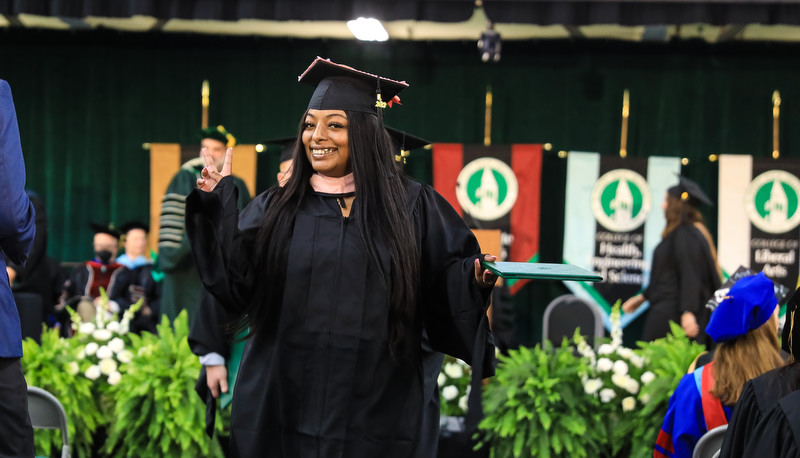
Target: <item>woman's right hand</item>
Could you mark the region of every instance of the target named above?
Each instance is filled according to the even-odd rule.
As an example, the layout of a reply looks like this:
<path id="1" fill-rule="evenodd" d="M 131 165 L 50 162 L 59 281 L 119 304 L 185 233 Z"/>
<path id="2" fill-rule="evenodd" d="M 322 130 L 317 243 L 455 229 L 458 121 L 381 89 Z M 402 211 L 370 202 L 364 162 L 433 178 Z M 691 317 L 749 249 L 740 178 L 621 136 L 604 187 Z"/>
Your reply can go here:
<path id="1" fill-rule="evenodd" d="M 644 303 L 645 299 L 643 294 L 638 294 L 630 298 L 623 303 L 622 307 L 623 313 L 632 313 L 637 309 Z"/>
<path id="2" fill-rule="evenodd" d="M 201 172 L 201 177 L 197 179 L 197 187 L 202 190 L 208 192 L 212 191 L 223 177 L 231 175 L 233 149 L 229 147 L 226 151 L 222 170 L 218 170 L 213 157 L 205 146 L 201 149 L 201 153 L 206 165 Z"/>

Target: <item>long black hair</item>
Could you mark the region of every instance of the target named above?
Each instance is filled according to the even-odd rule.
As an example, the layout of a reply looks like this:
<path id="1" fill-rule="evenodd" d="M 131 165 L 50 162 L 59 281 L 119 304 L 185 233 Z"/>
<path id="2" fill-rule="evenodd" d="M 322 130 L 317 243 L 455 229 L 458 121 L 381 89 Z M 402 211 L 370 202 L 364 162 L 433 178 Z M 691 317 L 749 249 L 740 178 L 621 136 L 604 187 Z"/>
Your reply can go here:
<path id="1" fill-rule="evenodd" d="M 369 256 L 389 292 L 388 337 L 390 349 L 395 355 L 401 350 L 414 316 L 419 275 L 419 252 L 405 188 L 405 177 L 395 164 L 393 144 L 379 117 L 368 113 L 346 111 L 348 122 L 349 160 L 354 177 L 356 192 L 351 217 L 356 217 L 362 230 L 362 238 Z M 263 217 L 256 244 L 258 256 L 257 269 L 258 286 L 253 300 L 247 308 L 247 322 L 253 333 L 277 323 L 277 312 L 281 305 L 289 245 L 298 208 L 303 199 L 310 190 L 309 180 L 314 171 L 306 155 L 301 137 L 306 116 L 306 112 L 300 122 L 298 139 L 293 155 L 292 175 L 284 187 L 277 190 Z M 391 260 L 390 272 L 386 272 L 378 256 L 378 245 L 385 247 Z"/>

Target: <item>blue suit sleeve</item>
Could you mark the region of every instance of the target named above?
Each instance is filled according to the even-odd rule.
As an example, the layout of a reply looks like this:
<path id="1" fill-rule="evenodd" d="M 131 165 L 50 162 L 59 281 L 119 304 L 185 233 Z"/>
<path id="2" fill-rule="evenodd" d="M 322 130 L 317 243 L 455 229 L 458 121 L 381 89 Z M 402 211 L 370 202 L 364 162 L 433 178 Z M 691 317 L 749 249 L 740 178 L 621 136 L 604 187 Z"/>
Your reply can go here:
<path id="1" fill-rule="evenodd" d="M 4 254 L 15 264 L 24 264 L 32 244 L 35 233 L 35 213 L 32 205 L 25 191 L 25 169 L 16 115 L 10 88 L 6 81 L 0 80 L 0 245 Z"/>

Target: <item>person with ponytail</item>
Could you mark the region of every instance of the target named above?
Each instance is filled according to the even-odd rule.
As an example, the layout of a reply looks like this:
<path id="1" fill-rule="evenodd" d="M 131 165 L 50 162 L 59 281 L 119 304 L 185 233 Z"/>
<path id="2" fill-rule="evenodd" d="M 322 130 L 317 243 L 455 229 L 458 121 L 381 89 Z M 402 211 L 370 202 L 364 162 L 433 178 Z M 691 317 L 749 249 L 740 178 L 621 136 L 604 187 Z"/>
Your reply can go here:
<path id="1" fill-rule="evenodd" d="M 433 457 L 420 446 L 425 395 L 421 340 L 425 329 L 433 349 L 462 359 L 474 365 L 469 416 L 480 416 L 480 378 L 492 374 L 494 351 L 485 311 L 496 277 L 480 265 L 497 257 L 481 254 L 478 242 L 455 210 L 432 187 L 409 180 L 395 165 L 393 144 L 382 122 L 382 110 L 399 101 L 397 94 L 408 85 L 317 57 L 298 80 L 317 86 L 300 123 L 290 178 L 280 187 L 273 187 L 257 197 L 240 214 L 236 209 L 236 190 L 230 178 L 234 155 L 230 149 L 220 170 L 209 157 L 186 206 L 187 230 L 205 288 L 223 305 L 242 316 L 241 325 L 250 329 L 234 392 L 231 425 L 231 452 L 236 456 L 301 457 Z"/>
<path id="2" fill-rule="evenodd" d="M 703 331 L 708 321 L 710 312 L 704 305 L 719 286 L 721 274 L 717 262 L 714 244 L 698 208 L 701 204 L 712 205 L 711 201 L 695 182 L 680 176 L 678 184 L 668 189 L 662 207 L 665 213 L 666 226 L 662 234 L 662 239 L 653 252 L 650 282 L 645 291 L 627 300 L 622 307 L 624 313 L 631 313 L 646 301 L 651 302 L 641 339 L 645 341 L 651 341 L 666 336 L 670 329 L 669 322 L 673 321 L 681 325 L 687 336 L 707 345 L 711 343 Z"/>

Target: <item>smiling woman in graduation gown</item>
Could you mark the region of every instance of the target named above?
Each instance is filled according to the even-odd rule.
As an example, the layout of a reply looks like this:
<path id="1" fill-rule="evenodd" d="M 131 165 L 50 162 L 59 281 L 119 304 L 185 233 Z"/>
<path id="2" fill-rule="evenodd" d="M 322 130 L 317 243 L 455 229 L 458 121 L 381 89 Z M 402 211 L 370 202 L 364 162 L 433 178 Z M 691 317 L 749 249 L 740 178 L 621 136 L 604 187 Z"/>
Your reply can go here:
<path id="1" fill-rule="evenodd" d="M 247 343 L 234 394 L 232 417 L 232 451 L 239 456 L 302 457 L 418 457 L 424 404 L 423 369 L 420 342 L 424 325 L 433 348 L 473 363 L 475 377 L 491 375 L 494 352 L 485 311 L 495 277 L 480 267 L 478 260 L 495 258 L 481 255 L 476 239 L 452 207 L 430 187 L 406 179 L 396 172 L 388 153 L 380 175 L 360 179 L 356 168 L 354 175 L 323 175 L 319 166 L 332 154 L 367 154 L 354 149 L 353 125 L 360 117 L 353 112 L 374 113 L 376 81 L 387 101 L 399 91 L 391 82 L 317 58 L 300 79 L 318 85 L 301 129 L 306 145 L 298 144 L 292 176 L 282 191 L 275 187 L 257 197 L 240 215 L 236 210 L 236 190 L 229 177 L 230 159 L 221 174 L 209 169 L 197 183 L 205 191 L 209 182 L 216 184 L 212 192 L 194 191 L 187 200 L 187 228 L 205 287 L 226 307 L 250 314 L 263 313 L 264 321 Z M 392 345 L 398 310 L 392 308 L 392 284 L 381 273 L 403 268 L 384 239 L 376 241 L 377 255 L 372 257 L 367 244 L 380 221 L 364 217 L 371 210 L 360 193 L 364 186 L 380 186 L 369 180 L 396 180 L 409 221 L 418 267 L 413 273 L 415 296 L 400 345 Z M 269 275 L 258 259 L 260 231 L 264 230 L 265 218 L 285 190 L 301 189 L 288 238 L 271 244 L 284 251 L 280 268 Z M 349 144 L 317 138 L 319 130 L 327 128 L 330 139 L 348 130 Z M 388 137 L 382 127 L 375 129 L 376 147 L 391 150 Z M 324 110 L 344 109 L 337 122 L 327 120 Z M 314 130 L 312 147 L 305 133 Z M 357 105 L 363 93 L 367 101 Z"/>

